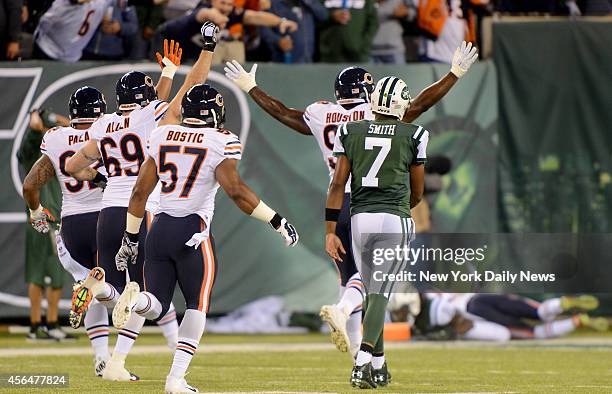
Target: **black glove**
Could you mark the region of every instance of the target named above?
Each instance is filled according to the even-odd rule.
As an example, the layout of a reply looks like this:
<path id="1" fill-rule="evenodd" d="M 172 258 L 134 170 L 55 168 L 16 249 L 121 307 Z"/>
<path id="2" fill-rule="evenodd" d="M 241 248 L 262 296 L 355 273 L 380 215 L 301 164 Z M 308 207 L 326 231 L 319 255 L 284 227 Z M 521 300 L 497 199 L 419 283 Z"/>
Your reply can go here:
<path id="1" fill-rule="evenodd" d="M 214 52 L 217 42 L 217 38 L 219 31 L 219 27 L 211 21 L 207 21 L 202 25 L 201 32 L 203 40 L 203 50 Z"/>
<path id="2" fill-rule="evenodd" d="M 92 182 L 94 186 L 102 189 L 103 190 L 104 190 L 107 184 L 107 179 L 104 175 L 99 172 L 97 172 L 95 177 L 92 180 Z"/>

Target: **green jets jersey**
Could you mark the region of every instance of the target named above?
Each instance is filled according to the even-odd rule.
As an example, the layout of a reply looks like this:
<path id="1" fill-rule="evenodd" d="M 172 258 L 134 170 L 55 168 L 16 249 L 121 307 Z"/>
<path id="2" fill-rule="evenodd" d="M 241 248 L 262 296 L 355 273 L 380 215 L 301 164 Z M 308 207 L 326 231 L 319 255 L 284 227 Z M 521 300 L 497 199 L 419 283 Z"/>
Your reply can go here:
<path id="1" fill-rule="evenodd" d="M 410 165 L 426 163 L 426 150 L 429 133 L 421 126 L 406 123 L 396 120 L 366 120 L 342 124 L 337 131 L 334 146 L 334 155 L 346 155 L 351 165 L 351 214 L 384 212 L 404 217 L 410 217 Z"/>

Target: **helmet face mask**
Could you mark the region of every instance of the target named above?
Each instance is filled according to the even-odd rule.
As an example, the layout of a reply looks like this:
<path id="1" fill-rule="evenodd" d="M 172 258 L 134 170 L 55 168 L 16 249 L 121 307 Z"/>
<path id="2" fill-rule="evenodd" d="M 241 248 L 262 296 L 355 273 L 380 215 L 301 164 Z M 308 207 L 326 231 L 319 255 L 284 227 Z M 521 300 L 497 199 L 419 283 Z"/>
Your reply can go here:
<path id="1" fill-rule="evenodd" d="M 359 67 L 349 67 L 342 70 L 337 76 L 335 82 L 335 95 L 337 103 L 341 105 L 361 103 L 365 103 L 370 102 L 370 96 L 373 90 L 373 78 L 371 74 L 364 69 Z"/>
<path id="2" fill-rule="evenodd" d="M 157 98 L 157 94 L 152 78 L 142 72 L 134 71 L 130 71 L 122 76 L 118 81 L 116 85 L 117 106 L 120 111 L 129 111 L 146 106 L 149 103 Z"/>
<path id="3" fill-rule="evenodd" d="M 85 86 L 76 90 L 71 96 L 69 100 L 69 116 L 72 124 L 76 124 L 93 123 L 98 118 L 106 113 L 107 106 L 104 96 L 100 91 L 93 87 Z"/>
<path id="4" fill-rule="evenodd" d="M 402 119 L 406 110 L 410 107 L 411 99 L 409 91 L 405 82 L 399 78 L 390 76 L 391 77 L 385 77 L 378 81 L 372 95 L 372 111 L 375 113 Z"/>
<path id="5" fill-rule="evenodd" d="M 207 84 L 199 84 L 194 86 L 184 95 L 181 106 L 182 123 L 191 126 L 203 126 L 215 128 L 222 128 L 225 121 L 225 110 L 223 96 L 215 89 Z"/>

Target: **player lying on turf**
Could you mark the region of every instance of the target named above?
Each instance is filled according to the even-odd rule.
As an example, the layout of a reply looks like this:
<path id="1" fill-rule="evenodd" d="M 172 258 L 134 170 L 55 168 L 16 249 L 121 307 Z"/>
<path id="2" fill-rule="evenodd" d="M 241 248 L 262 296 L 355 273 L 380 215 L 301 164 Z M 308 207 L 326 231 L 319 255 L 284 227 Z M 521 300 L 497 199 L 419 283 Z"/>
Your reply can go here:
<path id="1" fill-rule="evenodd" d="M 598 301 L 595 297 L 587 295 L 576 297 L 564 297 L 548 299 L 540 303 L 530 299 L 510 294 L 482 294 L 428 293 L 420 295 L 419 302 L 408 305 L 403 294 L 394 294 L 390 312 L 392 321 L 412 321 L 412 328 L 415 335 L 437 340 L 458 339 L 506 342 L 511 339 L 548 339 L 566 335 L 578 328 L 589 328 L 599 331 L 606 331 L 609 323 L 603 318 L 593 318 L 585 313 L 579 313 L 569 318 L 559 318 L 562 313 L 594 310 L 598 305 Z M 542 323 L 532 324 L 538 321 Z"/>
<path id="2" fill-rule="evenodd" d="M 370 120 L 374 119 L 371 109 L 370 98 L 374 81 L 372 75 L 361 67 L 350 67 L 341 71 L 335 79 L 335 94 L 336 102 L 319 101 L 308 106 L 305 111 L 289 108 L 280 101 L 264 92 L 256 83 L 256 63 L 248 74 L 240 64 L 234 61 L 226 64 L 225 75 L 244 91 L 264 110 L 277 120 L 300 134 L 314 136 L 320 148 L 332 180 L 337 159 L 332 154 L 336 131 L 340 123 L 365 119 Z M 347 184 L 346 194 L 336 229 L 346 251 L 337 263 L 340 276 L 340 299 L 337 304 L 322 306 L 320 315 L 330 326 L 333 341 L 339 350 L 355 355 L 361 342 L 361 322 L 363 295 L 363 284 L 355 265 L 351 244 L 349 211 L 350 189 Z M 464 42 L 455 52 L 450 72 L 441 79 L 425 89 L 413 100 L 402 116 L 402 120 L 406 122 L 413 121 L 439 101 L 469 69 L 478 56 L 475 47 Z"/>
<path id="3" fill-rule="evenodd" d="M 156 88 L 149 76 L 137 71 L 131 71 L 122 76 L 116 84 L 117 112 L 104 115 L 91 125 L 89 132 L 90 138 L 66 164 L 66 172 L 71 173 L 80 171 L 101 158 L 108 175 L 108 184 L 103 196 L 97 227 L 97 253 L 99 266 L 94 268 L 87 279 L 75 290 L 72 308 L 73 315 L 80 315 L 86 311 L 92 298 L 96 298 L 109 308 L 113 308 L 126 282 L 126 275 L 116 270 L 114 257 L 121 246 L 121 231 L 125 225 L 124 220 L 131 191 L 146 155 L 145 148 L 151 131 L 155 128 L 168 107 L 167 103 L 163 101 L 169 97 L 173 77 L 180 64 L 181 50 L 177 43 L 165 41 L 164 46 L 164 57 L 156 54 L 163 72 Z M 138 380 L 137 376 L 129 373 L 124 366 L 125 360 L 139 334 L 145 318 L 119 331 L 114 351 L 104 370 L 103 379 L 118 381 Z M 170 348 L 175 348 L 178 332 L 178 325 L 173 307 L 166 316 L 158 322 Z M 144 249 L 137 264 L 130 267 L 129 276 L 133 283 L 142 284 L 142 267 L 144 260 Z M 149 203 L 148 211 L 154 213 L 157 202 L 154 196 Z M 146 225 L 141 230 L 142 240 L 146 235 Z"/>
<path id="4" fill-rule="evenodd" d="M 43 155 L 34 165 L 23 181 L 23 196 L 30 210 L 30 223 L 36 231 L 43 233 L 49 232 L 49 212 L 40 204 L 40 189 L 53 177 L 57 177 L 62 191 L 61 229 L 60 234 L 56 235 L 58 256 L 62 265 L 73 277 L 78 286 L 87 276 L 89 271 L 96 266 L 96 226 L 102 199 L 102 190 L 106 183 L 106 177 L 95 169 L 103 171 L 100 161 L 83 169 L 73 177 L 65 172 L 65 161 L 90 139 L 89 129 L 92 123 L 106 112 L 106 103 L 101 92 L 92 87 L 85 86 L 76 90 L 69 99 L 70 126 L 50 129 L 44 136 L 40 149 Z M 94 361 L 94 368 L 96 375 L 100 376 L 109 357 L 108 350 L 108 314 L 105 306 L 96 301 L 91 303 L 89 312 L 85 318 L 85 326 L 95 354 Z M 81 315 L 73 316 L 71 311 L 71 321 L 77 319 L 80 326 Z"/>
<path id="5" fill-rule="evenodd" d="M 203 80 L 211 64 L 213 42 L 202 53 L 194 69 L 202 68 L 203 73 L 190 72 L 185 83 L 171 103 L 165 118 L 151 136 L 149 143 L 149 157 L 145 160 L 130 199 L 127 215 L 123 244 L 116 257 L 117 269 L 124 270 L 137 259 L 139 242 L 138 232 L 145 213 L 145 203 L 159 180 L 163 183 L 159 209 L 146 240 L 145 292 L 128 286 L 119 299 L 113 313 L 113 323 L 119 328 L 140 316 L 153 320 L 158 319 L 168 310 L 177 281 L 186 300 L 186 311 L 179 329 L 179 337 L 171 369 L 166 380 L 165 393 L 199 392 L 187 384 L 184 377 L 190 362 L 197 349 L 204 329 L 217 267 L 214 241 L 210 232 L 210 224 L 213 218 L 215 194 L 220 186 L 242 211 L 251 216 L 267 223 L 282 236 L 287 246 L 295 246 L 299 239 L 294 227 L 262 201 L 241 179 L 237 171 L 237 162 L 241 159 L 242 148 L 238 137 L 222 127 L 225 121 L 225 109 L 222 95 L 208 84 L 191 86 L 191 81 Z"/>
<path id="6" fill-rule="evenodd" d="M 376 119 L 341 124 L 336 134 L 333 152 L 338 158 L 333 179 L 329 188 L 326 209 L 326 252 L 336 261 L 341 260 L 341 254 L 346 253 L 341 240 L 336 233 L 336 227 L 343 203 L 346 186 L 350 176 L 350 204 L 352 247 L 356 266 L 363 279 L 366 294 L 363 324 L 363 337 L 351 375 L 351 386 L 365 389 L 386 386 L 390 380 L 384 355 L 384 325 L 386 304 L 393 284 L 385 279 L 376 281 L 370 252 L 378 248 L 407 247 L 414 234 L 415 229 L 410 210 L 420 202 L 424 189 L 424 166 L 429 133 L 421 126 L 405 123 L 400 120 L 410 105 L 409 91 L 404 81 L 396 77 L 385 77 L 378 82 L 372 94 L 372 110 Z M 385 274 L 393 274 L 404 268 L 407 261 L 393 260 L 379 266 L 375 269 Z"/>

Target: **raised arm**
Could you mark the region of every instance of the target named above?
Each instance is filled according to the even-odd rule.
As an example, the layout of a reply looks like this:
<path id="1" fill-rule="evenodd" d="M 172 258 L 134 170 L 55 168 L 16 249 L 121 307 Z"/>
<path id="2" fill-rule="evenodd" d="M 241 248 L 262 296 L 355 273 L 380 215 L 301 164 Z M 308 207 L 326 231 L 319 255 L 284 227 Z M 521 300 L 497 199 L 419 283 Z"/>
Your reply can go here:
<path id="1" fill-rule="evenodd" d="M 156 58 L 162 70 L 161 77 L 156 86 L 157 98 L 164 101 L 168 99 L 170 94 L 174 75 L 180 66 L 182 54 L 182 48 L 179 47 L 179 43 L 172 40 L 170 41 L 170 45 L 168 45 L 168 40 L 164 38 L 164 53 L 163 57 L 159 52 L 156 52 Z"/>
<path id="2" fill-rule="evenodd" d="M 421 91 L 417 97 L 411 101 L 411 105 L 406 111 L 402 120 L 403 122 L 411 123 L 445 96 L 459 79 L 467 72 L 478 56 L 476 47 L 472 47 L 472 44 L 464 41 L 461 46 L 456 49 L 452 62 L 451 70 L 443 78 Z"/>
<path id="3" fill-rule="evenodd" d="M 304 112 L 293 108 L 289 108 L 279 100 L 269 95 L 257 86 L 255 77 L 257 66 L 255 63 L 248 74 L 238 61 L 226 62 L 225 73 L 226 77 L 233 81 L 237 86 L 250 95 L 257 105 L 270 115 L 283 124 L 301 134 L 308 135 L 312 134 L 309 128 L 303 118 Z"/>
<path id="4" fill-rule="evenodd" d="M 173 99 L 170 103 L 164 118 L 160 121 L 159 125 L 180 124 L 180 110 L 183 97 L 190 88 L 197 84 L 202 83 L 206 80 L 212 63 L 212 57 L 217 41 L 217 36 L 220 29 L 213 23 L 208 21 L 203 24 L 201 31 L 204 41 L 204 45 L 197 61 L 187 75 L 183 84 Z"/>
<path id="5" fill-rule="evenodd" d="M 278 16 L 272 13 L 264 11 L 245 10 L 243 19 L 244 25 L 251 25 L 271 27 L 278 27 L 280 33 L 284 34 L 288 32 L 294 33 L 299 28 L 296 22 Z"/>
<path id="6" fill-rule="evenodd" d="M 238 160 L 232 159 L 225 159 L 216 167 L 215 176 L 220 185 L 226 193 L 243 212 L 257 219 L 270 224 L 270 226 L 284 238 L 287 246 L 294 246 L 297 244 L 299 237 L 293 225 L 265 204 L 243 181 L 240 177 L 237 170 L 237 164 Z"/>

